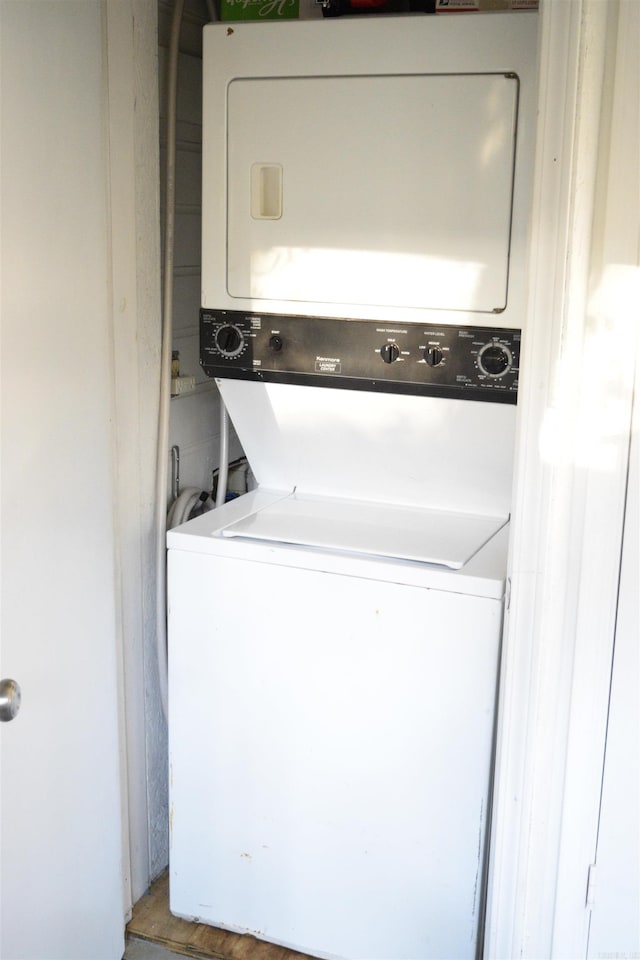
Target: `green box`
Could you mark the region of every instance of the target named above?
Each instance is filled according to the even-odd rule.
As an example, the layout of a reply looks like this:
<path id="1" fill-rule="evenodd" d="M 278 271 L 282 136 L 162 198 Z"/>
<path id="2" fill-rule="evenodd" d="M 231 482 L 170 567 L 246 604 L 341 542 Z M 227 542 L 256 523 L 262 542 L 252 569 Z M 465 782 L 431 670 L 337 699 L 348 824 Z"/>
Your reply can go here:
<path id="1" fill-rule="evenodd" d="M 299 17 L 299 0 L 219 0 L 220 21 L 273 20 L 294 19 Z"/>

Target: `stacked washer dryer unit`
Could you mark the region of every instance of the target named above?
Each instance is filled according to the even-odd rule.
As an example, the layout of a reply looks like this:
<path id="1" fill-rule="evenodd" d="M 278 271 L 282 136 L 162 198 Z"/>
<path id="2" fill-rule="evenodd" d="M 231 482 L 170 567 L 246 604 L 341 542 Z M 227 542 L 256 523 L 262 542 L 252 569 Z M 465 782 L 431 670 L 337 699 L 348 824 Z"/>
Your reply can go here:
<path id="1" fill-rule="evenodd" d="M 393 17 L 205 27 L 202 364 L 217 382 L 259 484 L 256 490 L 169 533 L 170 742 L 171 758 L 171 909 L 175 913 L 326 957 L 409 959 L 472 957 L 480 951 L 497 685 L 504 590 L 532 145 L 536 18 L 528 13 L 468 17 Z"/>

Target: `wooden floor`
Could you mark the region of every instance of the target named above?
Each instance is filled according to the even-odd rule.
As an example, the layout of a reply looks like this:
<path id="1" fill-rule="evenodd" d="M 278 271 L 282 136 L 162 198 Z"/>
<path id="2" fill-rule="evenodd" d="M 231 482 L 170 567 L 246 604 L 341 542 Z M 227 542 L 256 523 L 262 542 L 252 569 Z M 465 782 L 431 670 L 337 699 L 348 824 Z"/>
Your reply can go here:
<path id="1" fill-rule="evenodd" d="M 132 919 L 127 927 L 127 935 L 161 944 L 176 953 L 195 958 L 215 958 L 219 960 L 309 960 L 307 955 L 293 951 L 261 941 L 249 935 L 238 935 L 201 924 L 173 917 L 169 910 L 169 879 L 167 871 L 153 884 L 148 893 L 143 896 L 134 907 Z"/>

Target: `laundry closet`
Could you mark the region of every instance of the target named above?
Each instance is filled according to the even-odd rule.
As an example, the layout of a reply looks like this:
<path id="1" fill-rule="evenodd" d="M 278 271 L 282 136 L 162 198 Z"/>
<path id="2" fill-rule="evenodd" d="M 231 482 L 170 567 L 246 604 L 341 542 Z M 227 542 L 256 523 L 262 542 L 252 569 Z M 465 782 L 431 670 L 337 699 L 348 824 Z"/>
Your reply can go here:
<path id="1" fill-rule="evenodd" d="M 171 911 L 325 957 L 474 957 L 481 948 L 521 335 L 525 312 L 525 261 L 534 138 L 537 16 L 505 13 L 475 19 L 390 17 L 206 27 L 204 32 L 202 274 L 199 363 L 218 388 L 255 477 L 255 489 L 168 533 L 169 729 L 171 777 Z"/>

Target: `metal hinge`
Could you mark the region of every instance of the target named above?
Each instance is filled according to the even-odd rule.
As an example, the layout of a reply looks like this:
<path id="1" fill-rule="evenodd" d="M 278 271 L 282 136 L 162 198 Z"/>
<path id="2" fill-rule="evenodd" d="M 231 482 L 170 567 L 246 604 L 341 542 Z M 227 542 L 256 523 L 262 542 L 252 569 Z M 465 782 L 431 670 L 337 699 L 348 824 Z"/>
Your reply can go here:
<path id="1" fill-rule="evenodd" d="M 597 876 L 597 868 L 595 863 L 589 864 L 586 894 L 586 907 L 590 909 L 594 908 Z"/>

